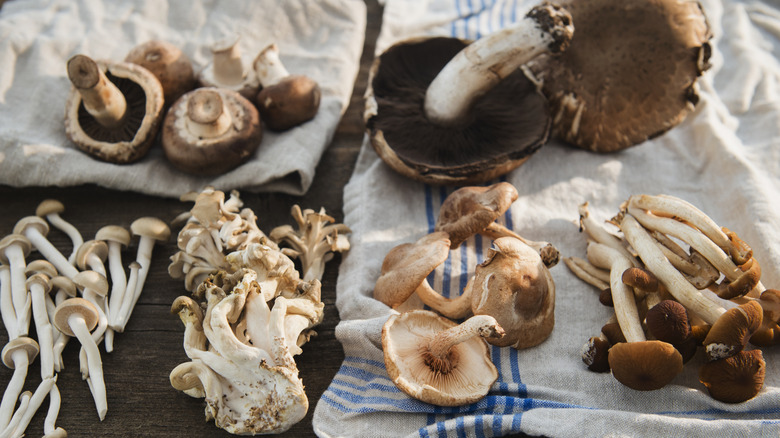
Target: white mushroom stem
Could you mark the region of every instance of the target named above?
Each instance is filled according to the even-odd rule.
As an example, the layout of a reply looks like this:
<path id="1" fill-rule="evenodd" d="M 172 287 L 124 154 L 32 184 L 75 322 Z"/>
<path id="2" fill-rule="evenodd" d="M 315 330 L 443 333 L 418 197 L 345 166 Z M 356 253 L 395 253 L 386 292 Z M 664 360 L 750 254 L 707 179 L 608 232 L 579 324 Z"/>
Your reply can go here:
<path id="1" fill-rule="evenodd" d="M 581 230 L 585 232 L 593 241 L 606 245 L 618 251 L 632 263 L 632 265 L 636 266 L 635 258 L 624 245 L 621 239 L 612 234 L 606 230 L 602 223 L 597 222 L 594 218 L 592 218 L 588 209 L 588 201 L 579 206 L 579 222 Z"/>
<path id="2" fill-rule="evenodd" d="M 129 266 L 130 270 L 127 283 L 126 292 L 115 320 L 114 330 L 118 332 L 123 332 L 131 314 L 136 301 L 135 292 L 137 290 L 138 274 L 141 266 L 136 262 L 132 262 Z"/>
<path id="3" fill-rule="evenodd" d="M 592 242 L 587 246 L 587 258 L 594 265 L 610 271 L 610 287 L 615 313 L 622 332 L 628 342 L 641 342 L 646 340 L 640 320 L 633 289 L 623 283 L 622 278 L 623 272 L 633 266 L 630 260 L 616 250 L 604 244 Z"/>
<path id="4" fill-rule="evenodd" d="M 70 340 L 70 336 L 67 335 L 58 330 L 54 330 L 55 336 L 53 346 L 53 352 L 54 368 L 56 372 L 61 372 L 64 368 L 62 356 L 65 347 Z M 60 290 L 56 294 L 55 299 L 53 302 L 54 308 L 48 309 L 49 317 L 50 321 L 53 321 L 55 312 L 57 306 L 68 298 L 67 292 Z"/>
<path id="5" fill-rule="evenodd" d="M 221 97 L 219 92 L 216 89 L 204 88 L 192 93 L 187 102 L 187 116 L 185 120 L 188 130 L 194 135 L 200 138 L 214 138 L 224 134 L 232 127 L 232 119 L 228 108 Z"/>
<path id="6" fill-rule="evenodd" d="M 606 289 L 609 285 L 610 277 L 609 272 L 596 267 L 590 263 L 588 261 L 578 257 L 566 257 L 563 260 L 567 267 L 580 279 L 600 290 Z"/>
<path id="7" fill-rule="evenodd" d="M 431 122 L 444 125 L 451 124 L 463 119 L 473 102 L 511 73 L 560 42 L 553 34 L 559 34 L 559 38 L 566 34 L 570 38 L 574 31 L 569 14 L 564 10 L 554 9 L 550 4 L 536 7 L 514 26 L 506 28 L 486 36 L 472 43 L 456 55 L 440 72 L 429 86 L 425 98 L 425 114 Z M 555 22 L 560 23 L 551 29 L 541 24 L 545 22 L 550 23 Z"/>
<path id="8" fill-rule="evenodd" d="M 108 299 L 106 314 L 108 321 L 109 327 L 106 331 L 105 338 L 105 344 L 106 352 L 113 352 L 114 329 L 116 317 L 115 313 L 119 311 L 126 291 L 127 283 L 127 279 L 122 262 L 121 250 L 122 244 L 116 241 L 108 241 L 107 244 L 109 249 L 108 260 L 109 270 L 112 287 Z"/>
<path id="9" fill-rule="evenodd" d="M 278 46 L 274 43 L 266 47 L 258 54 L 253 63 L 253 67 L 261 85 L 265 87 L 273 86 L 289 75 L 289 73 L 282 63 L 279 57 L 279 51 Z"/>
<path id="10" fill-rule="evenodd" d="M 44 438 L 54 437 L 63 438 L 67 436 L 67 434 L 63 428 L 55 426 L 58 418 L 61 405 L 61 396 L 58 388 L 55 382 L 52 387 L 49 393 L 49 405 L 44 422 Z"/>
<path id="11" fill-rule="evenodd" d="M 628 242 L 636 251 L 648 270 L 650 270 L 675 298 L 689 310 L 702 318 L 709 324 L 713 324 L 726 310 L 722 307 L 715 304 L 707 298 L 689 282 L 685 278 L 664 256 L 658 246 L 659 245 L 633 216 L 629 214 L 624 214 L 620 222 L 620 226 Z"/>
<path id="12" fill-rule="evenodd" d="M 51 376 L 42 380 L 31 397 L 26 408 L 22 413 L 21 419 L 14 429 L 14 436 L 23 437 L 25 431 L 33 417 L 37 412 L 47 395 L 49 395 L 55 387 L 56 378 Z"/>
<path id="13" fill-rule="evenodd" d="M 82 293 L 83 298 L 91 302 L 96 308 L 98 315 L 98 321 L 97 326 L 91 331 L 91 336 L 95 344 L 98 344 L 103 338 L 108 326 L 108 320 L 103 308 L 102 297 L 93 290 L 89 288 L 85 288 Z M 86 380 L 89 376 L 89 366 L 86 348 L 83 344 L 79 354 L 80 368 L 82 374 L 82 378 Z"/>
<path id="14" fill-rule="evenodd" d="M 52 263 L 60 274 L 72 279 L 79 271 L 68 260 L 36 227 L 30 226 L 24 229 L 24 235 L 31 242 L 33 247 L 38 250 L 45 259 Z"/>
<path id="15" fill-rule="evenodd" d="M 28 335 L 31 316 L 30 305 L 31 307 L 30 297 L 27 292 L 25 271 L 26 267 L 25 255 L 23 249 L 17 244 L 12 244 L 5 249 L 5 257 L 7 258 L 10 271 L 10 283 L 13 306 L 16 324 L 16 337 Z"/>
<path id="16" fill-rule="evenodd" d="M 93 338 L 85 322 L 84 317 L 78 314 L 71 314 L 68 319 L 68 324 L 86 352 L 88 371 L 90 382 L 90 387 L 98 414 L 101 421 L 104 419 L 107 411 L 107 401 L 102 366 L 102 362 L 97 344 Z"/>
<path id="17" fill-rule="evenodd" d="M 72 264 L 74 264 L 78 249 L 84 242 L 81 234 L 76 227 L 64 219 L 57 213 L 48 213 L 45 217 L 51 225 L 63 232 L 72 240 L 73 250 L 67 260 Z"/>
<path id="18" fill-rule="evenodd" d="M 12 415 L 12 416 L 0 433 L 0 436 L 5 437 L 14 437 L 14 432 L 19 425 L 24 414 L 29 406 L 32 395 L 31 391 L 26 391 L 19 396 L 19 405 L 16 411 Z"/>
<path id="19" fill-rule="evenodd" d="M 488 315 L 476 315 L 468 319 L 459 325 L 437 333 L 429 340 L 427 347 L 428 352 L 435 358 L 446 360 L 449 351 L 451 347 L 474 337 L 479 336 L 484 338 L 501 336 L 504 331 L 494 318 Z"/>
<path id="20" fill-rule="evenodd" d="M 27 352 L 21 350 L 17 350 L 12 353 L 11 358 L 14 365 L 14 371 L 7 385 L 3 395 L 2 402 L 0 402 L 0 429 L 5 428 L 9 423 L 13 415 L 14 406 L 19 395 L 22 391 L 27 375 L 29 364 L 29 357 Z"/>
<path id="21" fill-rule="evenodd" d="M 227 38 L 216 43 L 212 47 L 214 77 L 218 83 L 229 85 L 235 85 L 241 83 L 245 77 L 244 68 L 241 56 L 238 34 L 231 38 Z"/>
<path id="22" fill-rule="evenodd" d="M 35 324 L 40 352 L 40 357 L 41 377 L 45 379 L 53 376 L 54 372 L 54 364 L 53 347 L 54 341 L 53 330 L 46 307 L 45 297 L 46 293 L 43 285 L 38 282 L 29 282 L 30 293 L 32 300 L 32 313 Z"/>
<path id="23" fill-rule="evenodd" d="M 85 108 L 102 126 L 113 127 L 122 122 L 127 108 L 126 99 L 120 90 L 109 80 L 95 61 L 84 55 L 77 55 L 68 60 L 67 67 L 69 79 L 81 96 Z"/>
<path id="24" fill-rule="evenodd" d="M 13 299 L 11 289 L 11 282 L 10 269 L 5 265 L 0 265 L 0 314 L 7 332 L 9 340 L 14 339 L 19 336 L 16 315 L 13 303 Z"/>

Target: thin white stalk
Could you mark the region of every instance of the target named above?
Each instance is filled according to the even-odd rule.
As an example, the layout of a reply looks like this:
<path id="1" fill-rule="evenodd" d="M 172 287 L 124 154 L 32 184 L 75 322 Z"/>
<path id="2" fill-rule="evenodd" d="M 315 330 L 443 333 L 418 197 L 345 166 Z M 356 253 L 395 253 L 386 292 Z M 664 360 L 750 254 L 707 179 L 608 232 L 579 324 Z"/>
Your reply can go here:
<path id="1" fill-rule="evenodd" d="M 107 401 L 105 389 L 105 383 L 103 377 L 102 362 L 97 344 L 92 337 L 83 317 L 77 314 L 72 314 L 68 320 L 68 324 L 86 351 L 89 377 L 91 382 L 90 387 L 98 414 L 101 421 L 104 419 L 107 411 Z"/>
<path id="2" fill-rule="evenodd" d="M 14 244 L 6 248 L 5 256 L 7 257 L 10 270 L 10 276 L 11 290 L 13 305 L 16 318 L 17 337 L 22 336 L 26 336 L 29 332 L 29 327 L 31 319 L 31 307 L 30 297 L 27 292 L 26 281 L 26 263 L 24 251 L 19 245 Z"/>
<path id="3" fill-rule="evenodd" d="M 114 330 L 118 332 L 123 332 L 132 312 L 132 308 L 134 305 L 134 292 L 136 288 L 140 266 L 137 262 L 132 262 L 129 267 L 130 271 L 127 284 L 125 296 L 121 304 L 119 312 L 116 316 Z M 130 291 L 133 291 L 133 295 L 127 296 Z"/>
<path id="4" fill-rule="evenodd" d="M 0 313 L 10 341 L 18 337 L 19 336 L 16 315 L 13 303 L 13 299 L 11 289 L 11 281 L 10 270 L 8 266 L 2 265 L 0 268 Z"/>
<path id="5" fill-rule="evenodd" d="M 29 406 L 32 395 L 31 391 L 26 391 L 19 396 L 19 406 L 1 432 L 0 437 L 6 438 L 7 437 L 11 437 L 15 438 L 14 432 L 20 423 L 23 416 Z"/>
<path id="6" fill-rule="evenodd" d="M 46 307 L 45 297 L 46 293 L 42 284 L 33 281 L 30 285 L 30 293 L 32 301 L 32 312 L 37 334 L 40 351 L 40 357 L 41 377 L 44 379 L 52 377 L 54 373 L 53 345 L 54 341 L 53 330 Z"/>
<path id="7" fill-rule="evenodd" d="M 13 415 L 13 410 L 19 395 L 22 391 L 26 378 L 29 365 L 29 357 L 25 351 L 18 350 L 12 353 L 12 360 L 14 364 L 14 371 L 7 385 L 3 395 L 2 402 L 0 402 L 0 429 L 4 429 L 9 423 Z"/>
<path id="8" fill-rule="evenodd" d="M 51 225 L 63 232 L 71 239 L 73 247 L 72 253 L 68 256 L 67 260 L 73 265 L 75 261 L 78 248 L 82 245 L 84 241 L 82 236 L 78 229 L 70 223 L 64 220 L 59 214 L 53 213 L 45 216 Z"/>
<path id="9" fill-rule="evenodd" d="M 55 266 L 59 273 L 71 279 L 79 272 L 58 249 L 52 245 L 50 241 L 34 227 L 26 227 L 24 234 L 30 241 L 35 248 L 51 263 Z"/>
<path id="10" fill-rule="evenodd" d="M 14 429 L 14 436 L 22 437 L 32 418 L 37 412 L 46 397 L 51 391 L 57 379 L 51 376 L 42 380 L 31 397 L 29 403 L 24 411 L 19 422 Z"/>

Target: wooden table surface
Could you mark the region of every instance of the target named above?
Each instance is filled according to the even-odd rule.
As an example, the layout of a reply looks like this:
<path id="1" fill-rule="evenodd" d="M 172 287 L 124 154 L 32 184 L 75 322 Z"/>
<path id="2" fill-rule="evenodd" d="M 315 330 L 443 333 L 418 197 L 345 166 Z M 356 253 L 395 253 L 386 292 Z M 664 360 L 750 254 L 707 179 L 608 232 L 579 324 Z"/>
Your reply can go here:
<path id="1" fill-rule="evenodd" d="M 178 317 L 170 313 L 170 305 L 177 296 L 187 294 L 181 282 L 170 278 L 167 272 L 169 257 L 177 251 L 173 237 L 168 243 L 155 247 L 151 269 L 142 294 L 125 332 L 116 335 L 114 352 L 106 354 L 101 346 L 109 409 L 105 420 L 100 422 L 87 384 L 81 378 L 78 367 L 78 342 L 69 342 L 64 354 L 65 370 L 58 374 L 58 385 L 62 398 L 62 406 L 57 424 L 66 429 L 70 437 L 185 437 L 218 437 L 231 435 L 204 420 L 204 400 L 192 398 L 172 388 L 168 376 L 173 367 L 188 360 L 182 348 L 183 326 Z M 316 209 L 322 207 L 339 222 L 343 221 L 342 192 L 353 170 L 365 129 L 362 119 L 363 95 L 381 21 L 382 11 L 376 0 L 367 0 L 367 32 L 358 76 L 350 103 L 332 142 L 320 161 L 313 184 L 305 196 L 241 192 L 241 199 L 258 215 L 260 228 L 267 232 L 277 225 L 293 223 L 289 212 L 293 205 Z M 2 208 L 0 215 L 0 233 L 9 235 L 19 218 L 34 214 L 39 202 L 47 198 L 56 198 L 66 205 L 64 217 L 77 226 L 88 240 L 103 225 L 115 224 L 127 227 L 135 219 L 142 216 L 155 216 L 168 221 L 190 208 L 191 203 L 89 186 L 61 188 L 47 187 L 15 188 L 0 185 Z M 322 283 L 322 298 L 325 304 L 324 320 L 317 330 L 318 335 L 305 345 L 297 362 L 310 404 L 307 417 L 282 436 L 313 436 L 312 416 L 316 403 L 338 370 L 344 357 L 343 350 L 333 332 L 340 318 L 335 306 L 335 288 L 340 257 L 336 256 L 327 266 Z M 42 436 L 47 399 L 27 429 L 27 436 Z M 63 233 L 52 229 L 49 238 L 63 253 L 70 253 L 70 241 Z M 39 381 L 39 362 L 37 358 L 30 367 L 25 388 L 34 391 Z M 5 389 L 13 371 L 0 366 L 0 387 Z M 128 262 L 135 258 L 135 243 L 122 256 Z M 7 334 L 3 326 L 0 330 L 0 346 L 7 342 Z"/>

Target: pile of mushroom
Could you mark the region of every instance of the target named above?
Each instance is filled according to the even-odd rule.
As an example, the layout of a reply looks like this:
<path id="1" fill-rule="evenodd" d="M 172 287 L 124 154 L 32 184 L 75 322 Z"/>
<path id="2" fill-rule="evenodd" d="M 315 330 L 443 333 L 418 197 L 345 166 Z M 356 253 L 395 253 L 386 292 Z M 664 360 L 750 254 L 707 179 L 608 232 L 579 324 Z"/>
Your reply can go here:
<path id="1" fill-rule="evenodd" d="M 152 40 L 134 47 L 121 62 L 107 60 L 96 61 L 83 54 L 75 55 L 68 61 L 67 70 L 72 86 L 66 109 L 65 126 L 67 135 L 79 148 L 98 159 L 119 164 L 132 163 L 144 157 L 162 131 L 160 142 L 167 158 L 173 166 L 185 172 L 212 175 L 227 172 L 250 159 L 262 141 L 261 119 L 270 130 L 285 131 L 312 119 L 318 111 L 321 93 L 318 84 L 307 76 L 290 74 L 281 62 L 277 44 L 270 44 L 262 50 L 249 68 L 242 59 L 237 36 L 216 42 L 212 47 L 213 59 L 196 74 L 192 62 L 178 47 L 164 41 Z"/>
<path id="2" fill-rule="evenodd" d="M 529 241 L 496 222 L 518 196 L 516 189 L 509 183 L 503 182 L 486 187 L 463 187 L 450 194 L 442 205 L 434 231 L 413 243 L 403 243 L 391 249 L 385 257 L 373 293 L 373 297 L 394 309 L 402 310 L 409 307 L 406 303 L 414 296 L 441 315 L 432 316 L 424 314 L 389 319 L 382 333 L 386 365 L 396 385 L 411 396 L 430 403 L 451 405 L 469 403 L 477 399 L 460 391 L 461 397 L 456 397 L 442 376 L 465 364 L 441 365 L 448 353 L 444 350 L 432 353 L 436 359 L 423 359 L 423 365 L 400 365 L 398 355 L 403 349 L 394 346 L 399 341 L 391 338 L 403 336 L 395 326 L 403 322 L 404 326 L 421 324 L 429 335 L 422 336 L 418 330 L 419 341 L 444 345 L 441 341 L 432 341 L 431 336 L 451 336 L 439 332 L 457 325 L 447 320 L 468 318 L 458 330 L 469 333 L 468 338 L 480 334 L 489 343 L 498 347 L 511 346 L 518 349 L 533 347 L 548 338 L 554 326 L 555 285 L 548 269 L 558 262 L 558 252 L 550 243 Z M 493 240 L 493 244 L 458 298 L 446 298 L 432 288 L 425 278 L 449 257 L 450 251 L 475 234 L 481 234 Z M 426 387 L 424 391 L 409 386 L 410 376 L 402 370 L 411 369 L 419 378 L 425 365 L 432 378 L 418 384 Z M 490 357 L 482 339 L 471 340 L 484 347 L 467 347 L 480 351 L 472 353 L 490 363 Z M 493 381 L 480 384 L 480 398 L 485 395 L 490 385 L 498 376 L 494 373 Z M 445 397 L 431 393 L 430 385 L 449 395 Z"/>
<path id="3" fill-rule="evenodd" d="M 94 400 L 99 420 L 104 419 L 108 409 L 99 343 L 104 343 L 107 354 L 113 351 L 114 332 L 122 332 L 142 291 L 146 275 L 149 270 L 154 241 L 167 239 L 171 233 L 167 225 L 159 219 L 148 217 L 139 218 L 130 225 L 130 231 L 120 226 L 110 225 L 100 229 L 93 240 L 84 241 L 79 229 L 62 217 L 64 206 L 58 201 L 49 199 L 40 203 L 35 216 L 27 216 L 18 221 L 12 233 L 0 241 L 0 308 L 9 339 L 2 353 L 3 364 L 15 370 L 0 402 L 0 436 L 21 436 L 48 395 L 49 407 L 44 422 L 44 432 L 46 437 L 65 437 L 67 432 L 56 425 L 61 399 L 57 384 L 58 373 L 64 368 L 62 353 L 70 338 L 75 337 L 81 346 L 79 358 L 82 378 L 87 381 Z M 22 392 L 29 365 L 39 354 L 41 382 L 34 393 Z M 73 249 L 69 255 L 64 254 L 48 240 L 51 225 L 69 236 Z M 132 238 L 131 233 L 139 238 L 136 260 L 130 263 L 130 273 L 128 278 L 122 259 L 122 248 L 130 246 Z M 38 341 L 31 337 L 31 322 Z"/>
<path id="4" fill-rule="evenodd" d="M 779 341 L 780 295 L 776 290 L 766 289 L 760 281 L 760 266 L 748 245 L 733 232 L 719 226 L 707 215 L 686 201 L 669 195 L 633 195 L 623 204 L 618 215 L 609 220 L 621 233 L 613 232 L 590 216 L 587 203 L 580 206 L 580 226 L 589 239 L 587 258 L 569 257 L 563 260 L 576 276 L 605 292 L 600 302 L 614 307 L 614 315 L 602 329 L 601 335 L 590 338 L 582 349 L 582 358 L 590 370 L 602 372 L 611 370 L 615 378 L 630 388 L 638 390 L 655 390 L 669 384 L 701 346 L 706 360 L 699 370 L 699 378 L 712 397 L 723 402 L 738 403 L 754 397 L 763 387 L 765 365 L 760 349 L 746 350 L 748 343 L 761 347 L 772 346 Z"/>
<path id="5" fill-rule="evenodd" d="M 296 205 L 291 212 L 300 228 L 281 226 L 272 230 L 269 237 L 258 228 L 254 213 L 243 205 L 235 191 L 226 200 L 223 192 L 208 188 L 200 192 L 183 195 L 182 200 L 194 201 L 193 208 L 175 221 L 184 224 L 178 235 L 177 243 L 180 250 L 171 257 L 169 272 L 172 277 L 184 280 L 184 287 L 193 294 L 177 298 L 171 309 L 185 324 L 184 349 L 191 361 L 180 364 L 169 375 L 173 387 L 193 397 L 206 399 L 206 420 L 214 420 L 216 426 L 234 434 L 282 433 L 302 419 L 308 410 L 308 400 L 294 359 L 322 319 L 324 306 L 320 297 L 320 280 L 326 263 L 335 253 L 349 250 L 348 228 L 321 211 L 302 210 Z M 293 248 L 280 248 L 288 242 Z M 296 267 L 295 258 L 299 260 L 300 272 Z"/>

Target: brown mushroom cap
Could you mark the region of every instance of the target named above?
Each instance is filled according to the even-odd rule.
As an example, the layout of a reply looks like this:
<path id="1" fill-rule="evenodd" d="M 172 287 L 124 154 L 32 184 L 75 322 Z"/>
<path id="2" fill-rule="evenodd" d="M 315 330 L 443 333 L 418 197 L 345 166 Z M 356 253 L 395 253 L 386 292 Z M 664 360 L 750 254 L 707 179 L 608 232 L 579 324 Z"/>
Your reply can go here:
<path id="1" fill-rule="evenodd" d="M 78 248 L 76 256 L 76 263 L 80 270 L 88 269 L 88 261 L 91 255 L 95 255 L 103 262 L 107 259 L 108 253 L 108 246 L 103 240 L 90 240 L 85 242 Z"/>
<path id="2" fill-rule="evenodd" d="M 27 354 L 29 362 L 32 362 L 38 354 L 40 350 L 38 343 L 32 338 L 25 336 L 21 336 L 10 341 L 3 347 L 1 355 L 2 355 L 2 360 L 5 366 L 11 369 L 15 369 L 15 363 L 13 359 L 14 352 L 19 351 L 23 351 Z"/>
<path id="3" fill-rule="evenodd" d="M 169 161 L 176 167 L 186 172 L 201 175 L 213 175 L 223 173 L 232 169 L 250 159 L 261 142 L 262 132 L 258 111 L 251 102 L 236 92 L 224 89 L 210 88 L 200 88 L 187 93 L 174 103 L 165 118 L 162 136 L 162 146 Z"/>
<path id="4" fill-rule="evenodd" d="M 261 89 L 257 94 L 255 101 L 261 118 L 268 128 L 275 131 L 284 131 L 314 118 L 318 111 L 320 103 L 321 93 L 319 85 L 312 79 L 303 75 L 290 75 L 276 84 Z"/>
<path id="5" fill-rule="evenodd" d="M 44 217 L 50 214 L 57 214 L 61 213 L 65 211 L 65 207 L 63 203 L 57 200 L 53 199 L 46 199 L 39 204 L 36 209 L 36 216 Z"/>
<path id="6" fill-rule="evenodd" d="M 83 298 L 75 297 L 66 300 L 56 307 L 55 313 L 52 322 L 57 329 L 63 333 L 71 337 L 75 336 L 68 322 L 70 316 L 76 314 L 83 317 L 88 330 L 93 330 L 98 323 L 99 315 L 97 308 L 90 302 Z"/>
<path id="7" fill-rule="evenodd" d="M 394 45 L 377 58 L 371 68 L 366 97 L 366 126 L 373 147 L 381 158 L 394 170 L 412 179 L 433 184 L 469 184 L 483 182 L 506 173 L 522 164 L 547 141 L 551 123 L 547 101 L 531 80 L 519 69 L 504 79 L 495 87 L 475 102 L 469 119 L 458 126 L 440 126 L 429 121 L 424 113 L 425 91 L 436 75 L 468 42 L 457 39 L 437 37 L 411 40 Z"/>
<path id="8" fill-rule="evenodd" d="M 581 357 L 589 370 L 596 372 L 605 372 L 609 371 L 608 352 L 611 346 L 610 342 L 608 340 L 598 337 L 591 337 L 583 346 L 581 350 Z"/>
<path id="9" fill-rule="evenodd" d="M 96 233 L 95 240 L 107 242 L 116 242 L 123 246 L 128 246 L 131 240 L 131 236 L 128 230 L 122 226 L 114 225 L 108 225 L 99 229 Z"/>
<path id="10" fill-rule="evenodd" d="M 729 309 L 712 325 L 703 343 L 709 360 L 722 359 L 736 354 L 743 349 L 753 334 L 760 328 L 763 318 L 763 309 L 757 301 L 750 301 L 735 308 Z"/>
<path id="11" fill-rule="evenodd" d="M 543 82 L 543 91 L 549 99 L 554 122 L 553 135 L 578 147 L 599 152 L 608 152 L 622 149 L 662 134 L 682 121 L 698 101 L 695 85 L 696 78 L 708 68 L 710 30 L 699 2 L 682 2 L 671 0 L 652 0 L 637 2 L 618 0 L 600 0 L 586 1 L 566 0 L 559 4 L 570 12 L 577 31 L 569 48 L 562 54 L 532 63 L 531 69 Z"/>
<path id="12" fill-rule="evenodd" d="M 683 365 L 682 356 L 672 345 L 662 341 L 653 340 L 647 341 L 614 344 L 609 351 L 609 363 L 614 377 L 627 387 L 641 391 L 646 391 L 659 389 L 666 385 L 678 374 L 682 371 Z"/>
<path id="13" fill-rule="evenodd" d="M 145 68 L 131 63 L 103 61 L 96 63 L 82 54 L 69 60 L 69 74 L 73 81 L 76 73 L 70 70 L 82 70 L 89 76 L 98 76 L 96 71 L 73 65 L 76 59 L 81 60 L 76 65 L 87 66 L 94 65 L 104 73 L 105 77 L 117 87 L 127 102 L 127 111 L 118 126 L 109 127 L 101 125 L 94 117 L 87 112 L 82 103 L 82 96 L 74 85 L 71 90 L 66 106 L 65 122 L 66 134 L 81 150 L 99 159 L 114 163 L 129 163 L 137 160 L 145 155 L 155 139 L 163 113 L 162 112 L 164 101 L 163 90 L 158 79 Z"/>
<path id="14" fill-rule="evenodd" d="M 645 316 L 646 324 L 649 332 L 657 339 L 671 344 L 676 345 L 681 343 L 690 336 L 690 325 L 688 319 L 688 313 L 684 306 L 678 302 L 670 300 L 663 300 L 648 310 Z"/>
<path id="15" fill-rule="evenodd" d="M 171 105 L 182 95 L 195 87 L 196 81 L 191 60 L 176 46 L 168 42 L 157 40 L 151 40 L 134 47 L 127 55 L 124 61 L 142 66 L 155 75 L 163 88 L 165 104 Z"/>
<path id="16" fill-rule="evenodd" d="M 435 227 L 435 231 L 444 231 L 449 235 L 452 249 L 459 247 L 462 242 L 485 229 L 494 221 L 508 210 L 511 205 L 518 197 L 518 192 L 512 184 L 505 182 L 500 182 L 487 187 L 477 186 L 462 187 L 455 191 L 447 197 L 441 206 Z"/>
<path id="17" fill-rule="evenodd" d="M 717 400 L 728 403 L 739 403 L 749 400 L 758 394 L 763 386 L 766 369 L 761 350 L 753 350 L 749 351 L 742 351 L 734 356 L 706 363 L 699 369 L 699 379 L 707 388 L 711 396 Z"/>

